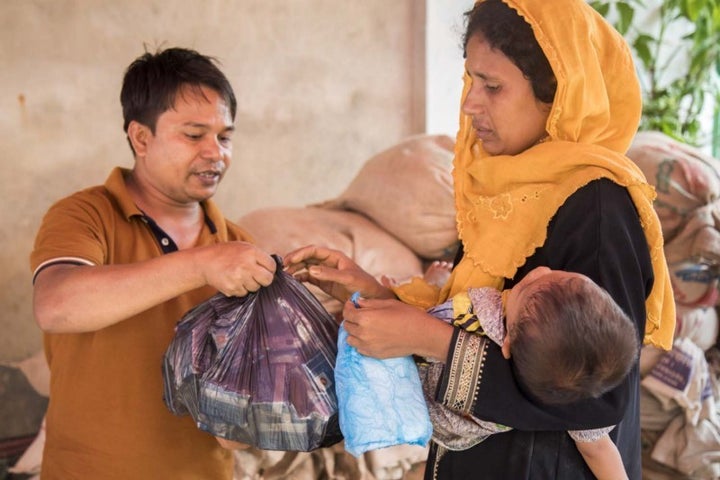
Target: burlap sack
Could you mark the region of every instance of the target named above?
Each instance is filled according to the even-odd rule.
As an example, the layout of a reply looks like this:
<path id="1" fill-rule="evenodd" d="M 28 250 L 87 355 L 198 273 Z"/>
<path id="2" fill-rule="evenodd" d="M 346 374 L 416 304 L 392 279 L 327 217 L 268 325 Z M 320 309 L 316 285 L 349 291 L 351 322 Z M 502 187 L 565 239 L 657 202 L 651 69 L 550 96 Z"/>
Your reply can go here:
<path id="1" fill-rule="evenodd" d="M 676 338 L 688 338 L 705 352 L 716 345 L 720 328 L 717 309 L 713 307 L 689 307 L 677 304 L 677 321 Z"/>
<path id="2" fill-rule="evenodd" d="M 668 267 L 672 284 L 674 298 L 677 304 L 692 308 L 709 307 L 717 305 L 719 296 L 717 270 L 716 266 L 691 260 L 676 262 L 668 262 Z"/>
<path id="3" fill-rule="evenodd" d="M 316 207 L 275 207 L 252 211 L 240 218 L 237 223 L 251 234 L 259 247 L 270 253 L 276 253 L 282 256 L 291 251 L 300 247 L 312 244 L 329 247 L 343 252 L 369 273 L 379 279 L 383 274 L 399 279 L 405 279 L 422 274 L 422 262 L 406 245 L 360 214 L 349 211 L 328 209 Z M 330 313 L 335 315 L 342 310 L 342 305 L 312 285 L 307 285 L 313 293 Z"/>
<path id="4" fill-rule="evenodd" d="M 343 209 L 359 212 L 367 216 L 379 226 L 400 240 L 420 257 L 432 259 L 452 259 L 457 247 L 457 236 L 452 177 L 453 139 L 444 135 L 420 135 L 411 137 L 374 156 L 367 161 L 345 191 L 337 198 L 320 204 L 323 208 Z"/>
<path id="5" fill-rule="evenodd" d="M 695 148 L 677 141 L 659 132 L 638 132 L 627 154 L 643 171 L 649 183 L 654 186 L 657 192 L 657 198 L 654 205 L 660 219 L 666 246 L 666 255 L 671 263 L 703 255 L 712 259 L 720 258 L 720 236 L 717 232 L 717 228 L 720 223 L 720 209 L 718 203 L 720 196 L 720 176 L 719 161 Z"/>

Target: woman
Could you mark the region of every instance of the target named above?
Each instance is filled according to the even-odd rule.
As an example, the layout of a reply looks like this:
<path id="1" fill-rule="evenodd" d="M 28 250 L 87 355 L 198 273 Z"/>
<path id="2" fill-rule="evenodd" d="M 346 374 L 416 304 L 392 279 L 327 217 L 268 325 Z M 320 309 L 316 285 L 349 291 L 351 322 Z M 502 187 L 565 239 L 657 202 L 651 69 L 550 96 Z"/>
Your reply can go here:
<path id="1" fill-rule="evenodd" d="M 468 14 L 465 37 L 466 73 L 453 171 L 459 235 L 463 243 L 451 275 L 442 290 L 417 280 L 389 291 L 339 253 L 308 246 L 285 256 L 291 272 L 310 267 L 299 277 L 319 285 L 337 298 L 346 299 L 353 289 L 362 291 L 361 309 L 345 306 L 344 313 L 350 344 L 365 354 L 381 358 L 411 354 L 435 358 L 447 363 L 436 400 L 480 418 L 515 428 L 463 451 L 449 451 L 432 444 L 425 478 L 579 479 L 593 477 L 565 430 L 589 429 L 618 424 L 610 435 L 620 450 L 629 479 L 641 479 L 638 364 L 621 385 L 599 398 L 555 408 L 536 402 L 514 375 L 512 361 L 505 361 L 499 347 L 481 337 L 438 322 L 416 307 L 429 308 L 470 287 L 510 288 L 538 265 L 585 274 L 605 289 L 636 324 L 639 340 L 670 349 L 674 327 L 674 304 L 662 247 L 660 225 L 651 204 L 655 194 L 639 170 L 624 154 L 636 131 L 641 111 L 640 91 L 629 51 L 621 36 L 582 0 L 480 0 Z"/>

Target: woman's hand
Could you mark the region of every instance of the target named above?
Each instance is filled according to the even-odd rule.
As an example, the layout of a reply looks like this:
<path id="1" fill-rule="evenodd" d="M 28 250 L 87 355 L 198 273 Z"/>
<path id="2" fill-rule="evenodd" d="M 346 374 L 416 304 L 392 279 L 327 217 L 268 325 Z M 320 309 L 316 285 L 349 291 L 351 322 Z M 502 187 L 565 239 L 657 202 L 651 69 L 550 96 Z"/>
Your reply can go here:
<path id="1" fill-rule="evenodd" d="M 332 297 L 342 302 L 347 301 L 354 292 L 359 291 L 365 298 L 396 298 L 391 290 L 378 282 L 372 275 L 365 271 L 341 251 L 310 245 L 291 252 L 284 256 L 285 270 L 299 280 L 313 284 Z"/>
<path id="2" fill-rule="evenodd" d="M 395 299 L 362 299 L 358 300 L 358 307 L 352 302 L 346 302 L 343 309 L 344 327 L 348 334 L 348 344 L 354 347 L 362 354 L 377 358 L 387 358 L 404 356 L 413 354 L 441 361 L 446 360 L 453 331 L 453 327 L 443 321 L 436 318 L 419 308 L 405 304 Z"/>

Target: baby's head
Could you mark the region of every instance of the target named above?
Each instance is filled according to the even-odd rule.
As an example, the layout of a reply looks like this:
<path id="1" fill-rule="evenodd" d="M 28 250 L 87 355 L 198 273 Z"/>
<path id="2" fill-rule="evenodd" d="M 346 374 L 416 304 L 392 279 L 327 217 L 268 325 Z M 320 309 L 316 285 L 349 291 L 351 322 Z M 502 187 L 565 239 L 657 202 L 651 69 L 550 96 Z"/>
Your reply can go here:
<path id="1" fill-rule="evenodd" d="M 564 404 L 592 397 L 597 397 L 618 385 L 629 372 L 639 353 L 638 333 L 633 323 L 614 301 L 607 292 L 584 275 L 540 267 L 528 273 L 507 295 L 506 306 L 507 335 L 502 348 L 506 358 L 512 358 L 517 376 L 526 389 L 541 402 L 548 404 Z"/>

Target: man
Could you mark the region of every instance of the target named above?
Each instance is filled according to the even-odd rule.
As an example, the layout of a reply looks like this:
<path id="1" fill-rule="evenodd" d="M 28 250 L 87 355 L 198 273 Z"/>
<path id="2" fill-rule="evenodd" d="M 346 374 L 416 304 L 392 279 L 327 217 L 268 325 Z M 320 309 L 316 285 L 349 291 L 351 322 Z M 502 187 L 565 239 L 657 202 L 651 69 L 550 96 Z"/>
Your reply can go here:
<path id="1" fill-rule="evenodd" d="M 232 456 L 212 436 L 197 429 L 191 418 L 172 416 L 163 403 L 162 357 L 174 333 L 175 324 L 187 310 L 218 292 L 240 296 L 270 284 L 277 264 L 270 256 L 249 243 L 247 234 L 225 219 L 211 199 L 230 164 L 236 100 L 230 83 L 212 59 L 188 49 L 174 48 L 143 54 L 127 68 L 121 92 L 125 131 L 134 157 L 133 169 L 114 168 L 104 185 L 88 188 L 57 202 L 48 211 L 39 230 L 30 262 L 33 270 L 35 319 L 45 334 L 45 349 L 51 372 L 51 384 L 42 480 L 63 479 L 232 479 Z"/>

